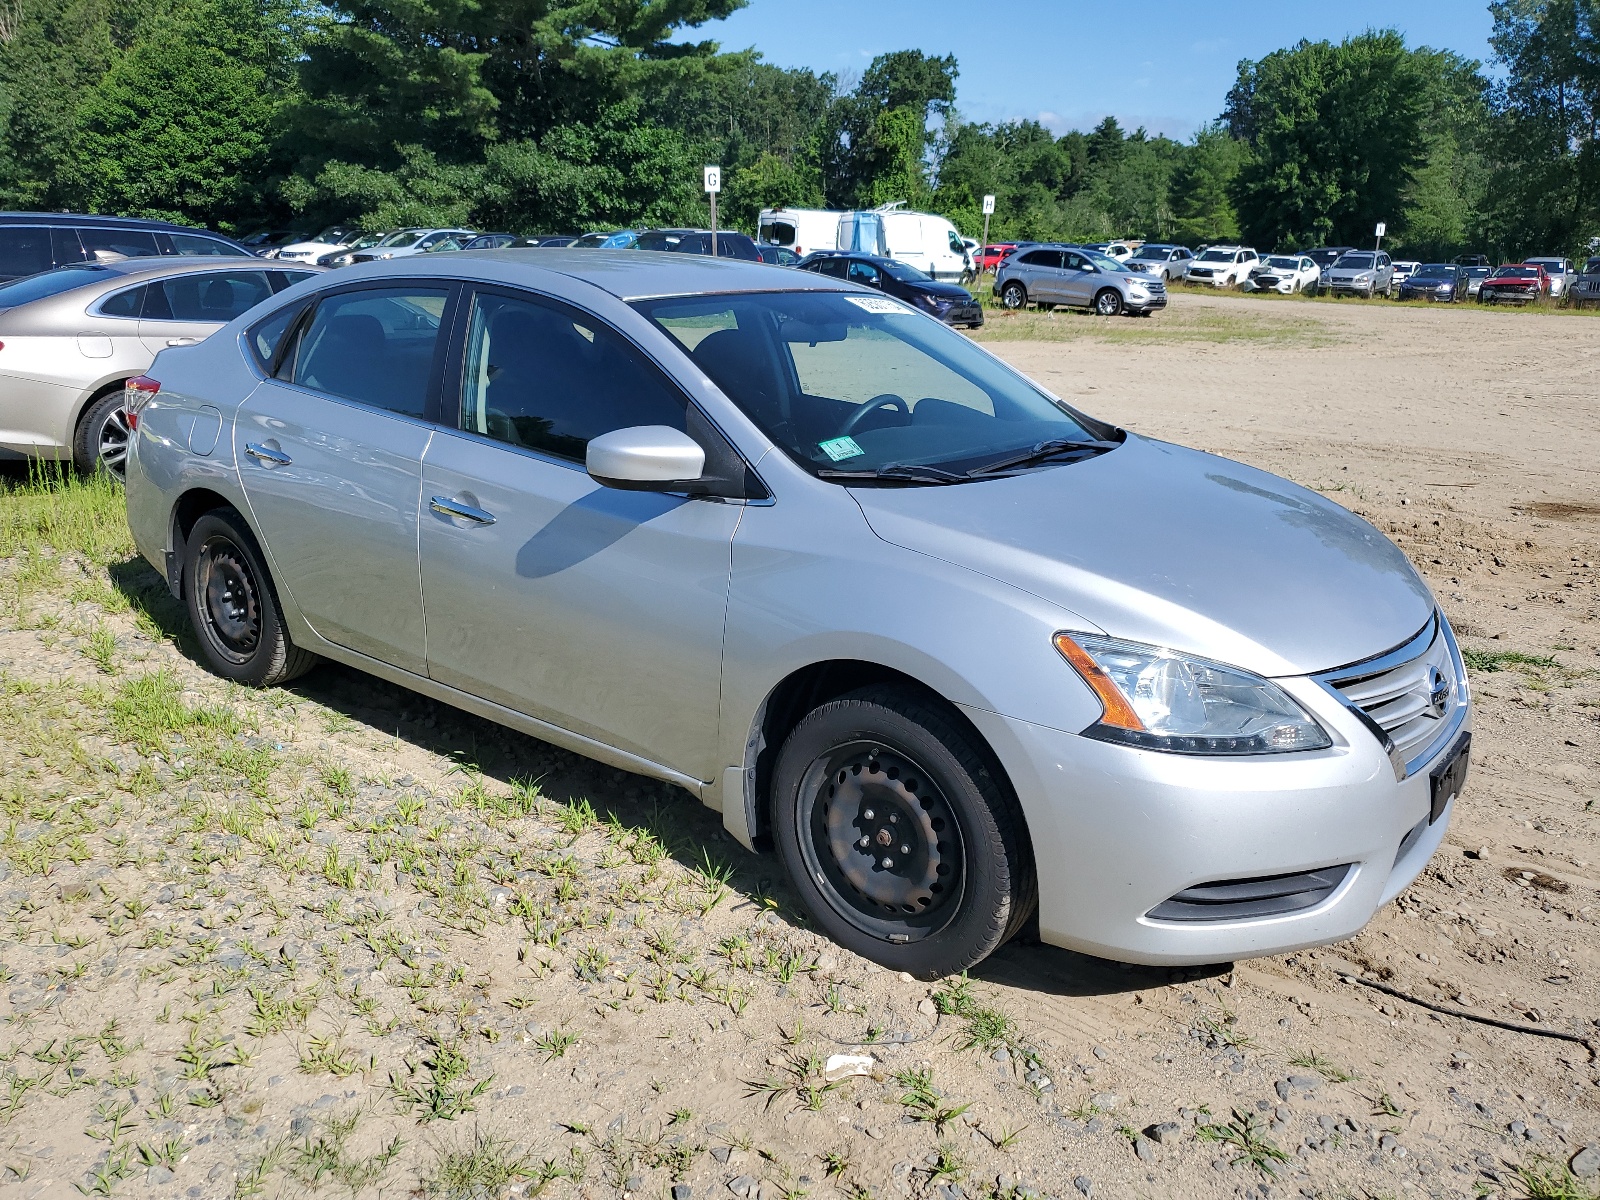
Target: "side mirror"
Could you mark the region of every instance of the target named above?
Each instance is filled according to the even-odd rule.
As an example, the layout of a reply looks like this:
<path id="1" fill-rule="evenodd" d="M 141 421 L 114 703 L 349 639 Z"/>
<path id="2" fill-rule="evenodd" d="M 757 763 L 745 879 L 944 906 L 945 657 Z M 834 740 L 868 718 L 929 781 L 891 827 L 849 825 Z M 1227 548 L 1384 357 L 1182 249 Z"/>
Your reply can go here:
<path id="1" fill-rule="evenodd" d="M 586 452 L 586 471 L 601 485 L 622 490 L 671 491 L 683 490 L 702 476 L 705 465 L 705 450 L 684 433 L 666 426 L 639 426 L 615 430 L 590 440 Z"/>

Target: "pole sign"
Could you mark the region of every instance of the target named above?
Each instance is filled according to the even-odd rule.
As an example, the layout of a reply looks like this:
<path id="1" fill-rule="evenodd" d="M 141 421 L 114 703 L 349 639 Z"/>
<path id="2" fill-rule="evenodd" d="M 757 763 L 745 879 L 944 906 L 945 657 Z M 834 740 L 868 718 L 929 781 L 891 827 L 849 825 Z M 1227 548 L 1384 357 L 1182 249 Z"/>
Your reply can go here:
<path id="1" fill-rule="evenodd" d="M 1376 224 L 1375 236 L 1382 237 L 1386 235 L 1386 222 L 1380 222 Z"/>
<path id="2" fill-rule="evenodd" d="M 985 194 L 982 199 L 982 213 L 985 215 L 992 215 L 995 211 L 995 196 L 992 194 Z"/>
<path id="3" fill-rule="evenodd" d="M 719 193 L 721 189 L 721 171 L 720 166 L 709 166 L 704 166 L 704 191 L 711 194 Z"/>

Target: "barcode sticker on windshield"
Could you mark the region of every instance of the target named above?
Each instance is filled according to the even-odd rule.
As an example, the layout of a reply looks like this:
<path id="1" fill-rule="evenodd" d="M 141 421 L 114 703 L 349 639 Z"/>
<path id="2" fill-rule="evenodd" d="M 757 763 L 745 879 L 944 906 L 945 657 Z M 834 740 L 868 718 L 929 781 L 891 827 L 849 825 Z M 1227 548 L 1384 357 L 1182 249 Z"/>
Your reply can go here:
<path id="1" fill-rule="evenodd" d="M 905 306 L 894 300 L 885 297 L 865 296 L 847 296 L 846 299 L 860 308 L 870 313 L 892 315 L 903 315 L 912 311 Z"/>
<path id="2" fill-rule="evenodd" d="M 834 462 L 862 455 L 864 452 L 859 446 L 854 439 L 848 436 L 843 436 L 819 443 L 819 448 Z"/>

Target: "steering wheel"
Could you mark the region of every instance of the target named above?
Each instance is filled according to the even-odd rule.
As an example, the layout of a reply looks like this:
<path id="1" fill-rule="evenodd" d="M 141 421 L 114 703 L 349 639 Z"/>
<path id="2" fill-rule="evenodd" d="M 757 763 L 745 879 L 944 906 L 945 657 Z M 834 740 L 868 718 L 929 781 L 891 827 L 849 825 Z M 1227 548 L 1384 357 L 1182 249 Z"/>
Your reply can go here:
<path id="1" fill-rule="evenodd" d="M 890 393 L 885 393 L 874 397 L 861 407 L 844 422 L 839 436 L 846 436 L 854 433 L 869 415 L 875 412 L 897 406 L 909 417 L 910 408 L 900 396 Z"/>

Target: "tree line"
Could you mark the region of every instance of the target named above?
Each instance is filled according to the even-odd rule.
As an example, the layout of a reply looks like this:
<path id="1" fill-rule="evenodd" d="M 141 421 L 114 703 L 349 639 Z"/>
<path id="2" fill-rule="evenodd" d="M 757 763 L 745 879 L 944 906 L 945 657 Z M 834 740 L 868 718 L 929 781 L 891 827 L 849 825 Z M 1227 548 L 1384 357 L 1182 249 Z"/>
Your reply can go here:
<path id="1" fill-rule="evenodd" d="M 1185 141 L 1124 129 L 1113 119 L 1059 136 L 1037 122 L 968 123 L 957 112 L 958 61 L 909 49 L 880 56 L 856 79 L 772 66 L 753 51 L 723 52 L 706 28 L 748 0 L 326 0 L 0 0 L 0 206 L 164 217 L 231 230 L 350 219 L 372 228 L 440 222 L 529 231 L 573 231 L 626 224 L 705 224 L 698 166 L 724 165 L 723 221 L 749 230 L 763 205 L 866 206 L 897 200 L 942 212 L 975 236 L 984 193 L 998 196 L 991 237 L 1085 241 L 1124 237 L 1203 243 L 1243 239 L 1265 250 L 1369 242 L 1376 221 L 1388 222 L 1391 245 L 1412 255 L 1580 253 L 1600 228 L 1600 171 L 1595 152 L 1600 80 L 1600 0 L 1493 0 L 1492 69 L 1451 52 L 1410 46 L 1392 29 L 1294 46 L 1243 63 L 1216 119 Z"/>

